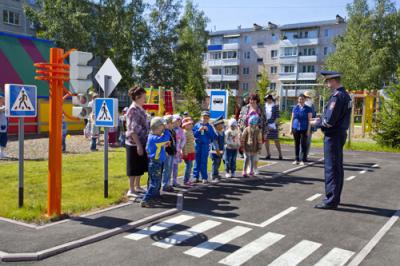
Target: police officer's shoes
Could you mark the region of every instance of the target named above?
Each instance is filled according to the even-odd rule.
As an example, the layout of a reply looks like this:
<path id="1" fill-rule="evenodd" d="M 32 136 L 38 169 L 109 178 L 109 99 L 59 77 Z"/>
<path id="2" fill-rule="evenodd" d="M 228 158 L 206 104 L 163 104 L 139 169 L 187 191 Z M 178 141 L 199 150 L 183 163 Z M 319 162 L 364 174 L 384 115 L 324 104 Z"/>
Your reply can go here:
<path id="1" fill-rule="evenodd" d="M 337 209 L 337 206 L 332 205 L 328 205 L 324 203 L 320 203 L 316 205 L 315 204 L 314 208 L 321 209 Z"/>

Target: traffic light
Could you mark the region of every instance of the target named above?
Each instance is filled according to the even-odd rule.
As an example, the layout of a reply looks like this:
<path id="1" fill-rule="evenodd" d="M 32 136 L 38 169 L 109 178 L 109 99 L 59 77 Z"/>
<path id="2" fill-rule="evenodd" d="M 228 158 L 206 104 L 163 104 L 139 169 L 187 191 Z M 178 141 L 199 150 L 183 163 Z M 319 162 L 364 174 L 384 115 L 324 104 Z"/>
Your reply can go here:
<path id="1" fill-rule="evenodd" d="M 92 86 L 92 82 L 91 75 L 93 70 L 93 66 L 88 66 L 89 61 L 93 59 L 93 54 L 88 52 L 75 51 L 70 54 L 70 89 L 73 94 L 77 94 L 77 96 L 73 96 L 72 102 L 73 106 L 72 115 L 79 118 L 83 119 L 88 117 L 92 111 L 88 104 L 90 100 L 87 94 L 88 89 Z"/>
<path id="2" fill-rule="evenodd" d="M 72 99 L 73 108 L 72 109 L 72 115 L 75 117 L 82 119 L 87 119 L 92 111 L 92 107 L 89 106 L 90 99 L 88 94 L 78 94 L 77 96 L 73 96 Z"/>

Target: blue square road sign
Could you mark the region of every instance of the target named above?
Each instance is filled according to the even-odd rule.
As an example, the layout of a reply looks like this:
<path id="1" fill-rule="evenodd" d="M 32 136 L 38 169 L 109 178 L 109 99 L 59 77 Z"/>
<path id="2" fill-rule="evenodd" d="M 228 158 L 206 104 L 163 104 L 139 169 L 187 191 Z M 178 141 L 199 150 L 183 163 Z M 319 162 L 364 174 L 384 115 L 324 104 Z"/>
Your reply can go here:
<path id="1" fill-rule="evenodd" d="M 37 117 L 37 90 L 36 86 L 32 85 L 7 84 L 6 84 L 5 85 L 5 89 L 6 111 L 6 117 Z"/>
<path id="2" fill-rule="evenodd" d="M 94 107 L 95 121 L 95 126 L 102 127 L 116 127 L 118 124 L 118 100 L 113 98 L 99 98 L 95 99 Z"/>

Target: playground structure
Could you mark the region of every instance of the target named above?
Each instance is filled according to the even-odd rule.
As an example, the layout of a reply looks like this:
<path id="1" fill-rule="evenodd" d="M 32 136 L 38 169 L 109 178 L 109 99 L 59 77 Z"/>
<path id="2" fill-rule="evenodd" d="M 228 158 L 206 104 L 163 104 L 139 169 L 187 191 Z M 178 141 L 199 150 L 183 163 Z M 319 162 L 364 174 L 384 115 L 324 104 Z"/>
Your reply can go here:
<path id="1" fill-rule="evenodd" d="M 146 88 L 146 94 L 147 98 L 146 102 L 148 102 L 144 105 L 144 109 L 148 112 L 154 112 L 157 116 L 162 116 L 168 113 L 169 114 L 173 114 L 174 110 L 175 110 L 174 105 L 174 96 L 173 89 L 166 89 L 163 87 L 159 87 L 158 89 L 151 86 L 150 88 Z"/>

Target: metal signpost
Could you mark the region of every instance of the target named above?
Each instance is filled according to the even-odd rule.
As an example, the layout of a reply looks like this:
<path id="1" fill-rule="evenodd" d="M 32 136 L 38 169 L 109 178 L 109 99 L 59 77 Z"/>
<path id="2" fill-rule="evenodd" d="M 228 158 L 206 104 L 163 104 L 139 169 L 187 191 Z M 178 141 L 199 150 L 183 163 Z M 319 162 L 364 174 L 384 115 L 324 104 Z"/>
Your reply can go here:
<path id="1" fill-rule="evenodd" d="M 18 200 L 18 206 L 23 208 L 24 200 L 24 117 L 37 117 L 37 90 L 36 86 L 32 85 L 28 85 L 6 84 L 5 87 L 6 117 L 17 117 L 18 119 L 19 150 L 19 169 Z"/>
<path id="2" fill-rule="evenodd" d="M 116 99 L 108 98 L 119 82 L 122 77 L 115 66 L 109 58 L 108 58 L 100 69 L 95 76 L 97 81 L 104 92 L 104 98 L 100 98 L 95 100 L 94 108 L 95 110 L 95 125 L 100 127 L 104 127 L 104 193 L 104 197 L 108 199 L 108 146 L 109 148 L 108 139 L 108 127 L 116 127 L 118 124 L 118 100 Z"/>

